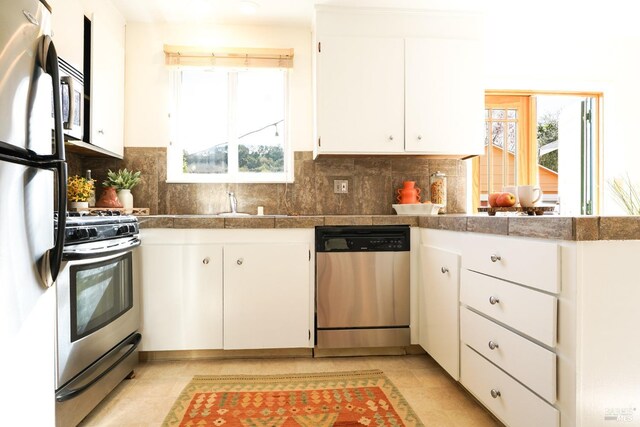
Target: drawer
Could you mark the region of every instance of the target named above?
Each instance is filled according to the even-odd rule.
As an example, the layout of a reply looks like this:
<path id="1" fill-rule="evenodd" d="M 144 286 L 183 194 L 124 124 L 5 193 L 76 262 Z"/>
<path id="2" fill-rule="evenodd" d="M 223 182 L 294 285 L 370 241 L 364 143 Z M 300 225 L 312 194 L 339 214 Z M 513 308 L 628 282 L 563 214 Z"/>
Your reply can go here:
<path id="1" fill-rule="evenodd" d="M 488 276 L 462 269 L 461 277 L 460 301 L 478 311 L 551 347 L 556 347 L 556 337 L 557 301 L 556 297 Z"/>
<path id="2" fill-rule="evenodd" d="M 467 389 L 500 420 L 510 427 L 559 427 L 559 411 L 555 408 L 540 398 L 467 346 L 463 345 L 461 349 L 461 383 Z M 500 394 L 493 397 L 492 392 Z"/>
<path id="3" fill-rule="evenodd" d="M 514 333 L 466 308 L 462 308 L 460 314 L 461 341 L 468 345 L 549 402 L 553 404 L 556 400 L 556 354 L 544 348 L 521 336 Z"/>
<path id="4" fill-rule="evenodd" d="M 543 290 L 552 293 L 560 293 L 560 249 L 558 243 L 510 237 L 501 237 L 481 235 L 469 235 L 462 252 L 462 267 L 468 269 Z"/>

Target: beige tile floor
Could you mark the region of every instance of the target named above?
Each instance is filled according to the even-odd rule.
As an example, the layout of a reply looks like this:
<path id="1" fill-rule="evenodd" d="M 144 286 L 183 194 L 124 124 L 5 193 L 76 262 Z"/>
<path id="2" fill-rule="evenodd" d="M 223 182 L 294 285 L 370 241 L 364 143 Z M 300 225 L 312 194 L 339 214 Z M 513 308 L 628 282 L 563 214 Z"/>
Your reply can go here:
<path id="1" fill-rule="evenodd" d="M 427 355 L 409 355 L 403 356 L 339 357 L 331 358 L 228 359 L 148 362 L 140 364 L 134 379 L 123 381 L 80 425 L 85 427 L 94 426 L 143 427 L 160 426 L 174 401 L 193 375 L 264 374 L 319 372 L 372 369 L 381 369 L 395 384 L 426 426 L 443 427 L 469 427 L 502 426 L 489 413 L 476 402 Z"/>

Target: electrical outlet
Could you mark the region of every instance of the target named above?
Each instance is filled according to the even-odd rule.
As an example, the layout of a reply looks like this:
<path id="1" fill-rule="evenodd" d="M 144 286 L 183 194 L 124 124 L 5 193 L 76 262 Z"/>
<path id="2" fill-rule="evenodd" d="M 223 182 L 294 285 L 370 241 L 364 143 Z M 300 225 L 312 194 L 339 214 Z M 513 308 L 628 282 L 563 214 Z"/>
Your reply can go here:
<path id="1" fill-rule="evenodd" d="M 334 193 L 348 193 L 348 180 L 334 180 Z"/>

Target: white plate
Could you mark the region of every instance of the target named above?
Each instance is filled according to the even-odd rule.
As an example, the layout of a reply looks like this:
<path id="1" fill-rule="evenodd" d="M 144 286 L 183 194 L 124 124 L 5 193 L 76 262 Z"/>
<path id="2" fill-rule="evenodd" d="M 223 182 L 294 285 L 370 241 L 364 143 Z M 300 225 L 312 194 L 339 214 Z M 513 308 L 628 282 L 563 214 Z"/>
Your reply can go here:
<path id="1" fill-rule="evenodd" d="M 417 203 L 415 204 L 392 204 L 393 209 L 394 208 L 398 215 L 437 215 L 440 208 L 441 208 L 445 205 L 440 204 L 426 203 Z"/>

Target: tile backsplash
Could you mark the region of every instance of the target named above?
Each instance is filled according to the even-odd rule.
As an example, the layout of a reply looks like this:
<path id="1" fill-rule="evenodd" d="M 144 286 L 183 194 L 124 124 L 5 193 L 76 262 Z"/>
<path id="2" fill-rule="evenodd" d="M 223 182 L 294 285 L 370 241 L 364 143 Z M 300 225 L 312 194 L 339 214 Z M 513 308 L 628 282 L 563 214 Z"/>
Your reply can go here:
<path id="1" fill-rule="evenodd" d="M 141 183 L 132 190 L 135 207 L 149 207 L 151 214 L 212 214 L 229 210 L 227 191 L 234 191 L 238 200 L 238 212 L 256 213 L 258 206 L 263 206 L 265 214 L 314 215 L 386 215 L 395 213 L 391 206 L 395 201 L 395 193 L 405 180 L 416 180 L 416 186 L 424 190 L 423 198 L 428 197 L 429 175 L 436 171 L 443 171 L 448 178 L 447 213 L 465 213 L 466 185 L 466 166 L 464 160 L 436 160 L 410 156 L 394 157 L 345 156 L 312 158 L 312 152 L 296 152 L 294 159 L 294 184 L 194 184 L 167 183 L 166 148 L 126 147 L 123 160 L 86 157 L 71 153 L 67 156 L 70 175 L 84 175 L 86 169 L 91 169 L 93 178 L 97 181 L 98 197 L 108 169 L 115 170 L 122 168 L 142 171 Z M 349 193 L 336 195 L 333 190 L 333 180 L 348 180 Z"/>

